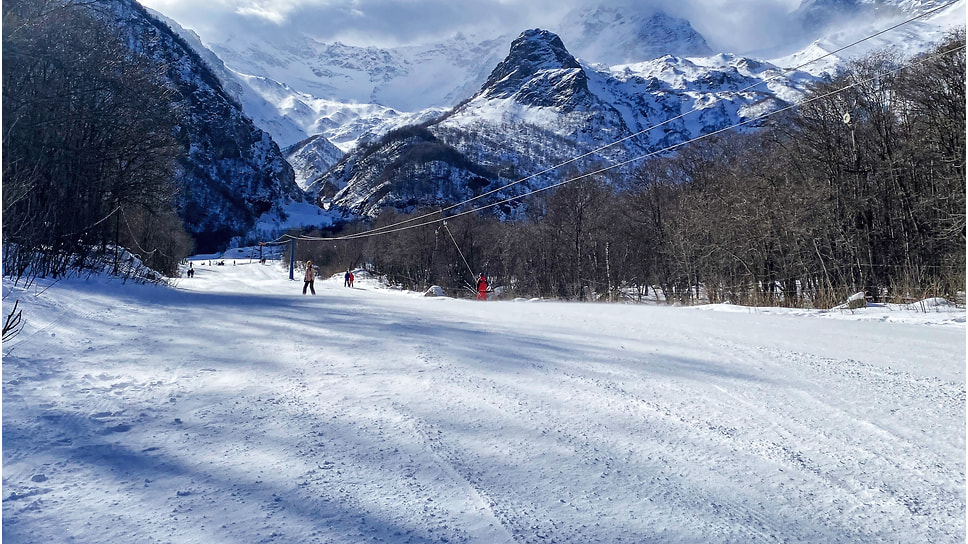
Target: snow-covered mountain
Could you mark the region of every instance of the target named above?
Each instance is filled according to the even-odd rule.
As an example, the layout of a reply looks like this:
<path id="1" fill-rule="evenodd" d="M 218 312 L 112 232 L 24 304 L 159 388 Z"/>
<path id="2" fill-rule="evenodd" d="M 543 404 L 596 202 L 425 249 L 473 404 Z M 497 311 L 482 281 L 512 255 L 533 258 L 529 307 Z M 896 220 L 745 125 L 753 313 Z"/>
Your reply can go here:
<path id="1" fill-rule="evenodd" d="M 295 182 L 303 189 L 307 189 L 307 181 L 318 178 L 324 173 L 343 156 L 344 152 L 320 135 L 310 137 L 283 150 L 283 152 L 296 173 Z"/>
<path id="2" fill-rule="evenodd" d="M 275 116 L 287 119 L 304 131 L 298 139 L 289 134 L 279 134 L 281 145 L 290 145 L 306 137 L 321 134 L 346 151 L 369 134 L 379 134 L 396 127 L 421 121 L 425 109 L 438 114 L 475 91 L 479 83 L 500 59 L 509 39 L 503 38 L 478 41 L 459 35 L 443 43 L 387 49 L 372 47 L 357 47 L 338 43 L 322 43 L 306 36 L 294 36 L 288 43 L 268 44 L 239 37 L 227 42 L 212 45 L 212 49 L 236 74 L 236 78 L 249 88 L 245 93 L 255 101 L 264 100 L 276 106 Z"/>
<path id="3" fill-rule="evenodd" d="M 489 197 L 493 202 L 559 181 L 571 171 L 624 162 L 776 109 L 801 96 L 814 77 L 802 72 L 788 73 L 769 63 L 728 55 L 689 59 L 668 56 L 646 62 L 599 69 L 580 63 L 556 34 L 545 30 L 527 30 L 512 43 L 508 56 L 494 69 L 477 94 L 441 118 L 416 130 L 392 132 L 377 142 L 351 152 L 313 185 L 341 187 L 331 204 L 352 214 L 373 215 L 385 206 L 407 211 L 420 206 L 441 206 L 475 196 L 546 169 L 571 158 L 587 155 L 561 171 L 556 170 L 497 192 Z M 515 214 L 514 205 L 501 208 L 503 214 Z M 626 174 L 631 166 L 614 170 L 612 174 Z M 621 139 L 623 144 L 601 149 Z"/>
<path id="4" fill-rule="evenodd" d="M 966 22 L 965 1 L 947 2 L 936 0 L 804 0 L 792 15 L 792 34 L 801 37 L 795 49 L 782 51 L 777 55 L 770 55 L 771 62 L 780 66 L 793 67 L 825 56 L 849 44 L 854 44 L 847 50 L 804 67 L 805 71 L 817 75 L 834 72 L 847 60 L 861 57 L 873 51 L 891 50 L 903 58 L 912 57 L 925 51 L 942 40 L 945 34 L 957 28 L 963 28 Z M 925 17 L 908 22 L 886 33 L 880 32 L 920 15 Z"/>
<path id="5" fill-rule="evenodd" d="M 596 5 L 572 10 L 555 29 L 569 47 L 580 58 L 588 62 L 611 65 L 645 61 L 668 55 L 683 56 L 707 56 L 714 53 L 703 36 L 694 29 L 688 20 L 671 16 L 662 11 L 636 10 L 631 6 Z"/>
<path id="6" fill-rule="evenodd" d="M 285 41 L 273 43 L 251 35 L 232 35 L 206 47 L 194 33 L 169 20 L 170 25 L 215 57 L 224 70 L 216 71 L 262 129 L 269 131 L 281 146 L 290 146 L 310 136 L 322 135 L 346 152 L 362 140 L 368 140 L 405 125 L 423 122 L 449 109 L 477 91 L 500 60 L 507 54 L 508 44 L 522 29 L 511 29 L 504 35 L 485 37 L 458 34 L 441 42 L 392 48 L 360 47 L 338 43 L 324 43 L 305 35 L 288 36 Z M 692 56 L 712 54 L 704 39 L 685 21 L 647 7 L 634 12 L 602 7 L 574 9 L 555 28 L 560 28 L 584 62 L 609 64 L 654 59 L 665 55 Z"/>

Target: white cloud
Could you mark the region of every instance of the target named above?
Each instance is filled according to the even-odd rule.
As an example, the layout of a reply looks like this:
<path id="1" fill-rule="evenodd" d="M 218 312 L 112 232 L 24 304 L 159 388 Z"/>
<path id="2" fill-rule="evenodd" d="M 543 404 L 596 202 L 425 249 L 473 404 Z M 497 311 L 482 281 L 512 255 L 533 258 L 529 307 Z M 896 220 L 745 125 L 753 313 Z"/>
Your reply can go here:
<path id="1" fill-rule="evenodd" d="M 236 11 L 239 15 L 248 16 L 252 16 L 264 19 L 275 24 L 283 24 L 286 20 L 286 14 L 278 10 L 272 9 L 268 9 L 258 6 L 244 6 L 237 9 Z"/>
<path id="2" fill-rule="evenodd" d="M 528 28 L 551 27 L 569 10 L 581 5 L 596 4 L 629 5 L 630 0 L 410 0 L 207 0 L 138 0 L 144 5 L 169 16 L 183 26 L 194 29 L 207 43 L 218 43 L 234 36 L 255 35 L 270 37 L 279 32 L 290 36 L 294 33 L 306 34 L 323 41 L 340 41 L 354 45 L 388 46 L 428 42 L 459 33 L 496 36 L 503 34 L 514 34 Z M 687 18 L 713 47 L 739 53 L 764 47 L 782 39 L 786 29 L 778 22 L 799 4 L 798 0 L 652 0 L 651 4 L 673 15 Z"/>

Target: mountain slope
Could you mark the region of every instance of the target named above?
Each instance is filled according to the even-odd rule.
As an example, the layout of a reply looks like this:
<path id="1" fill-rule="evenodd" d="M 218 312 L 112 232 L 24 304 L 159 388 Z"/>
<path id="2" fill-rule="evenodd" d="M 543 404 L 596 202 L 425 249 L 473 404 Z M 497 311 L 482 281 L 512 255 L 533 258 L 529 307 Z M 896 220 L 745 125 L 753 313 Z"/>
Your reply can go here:
<path id="1" fill-rule="evenodd" d="M 296 173 L 296 184 L 306 190 L 308 181 L 320 177 L 343 156 L 343 152 L 321 135 L 316 135 L 283 149 L 284 154 Z"/>
<path id="2" fill-rule="evenodd" d="M 277 214 L 286 203 L 303 200 L 302 192 L 295 183 L 292 169 L 269 134 L 255 127 L 236 100 L 227 92 L 209 66 L 188 43 L 132 0 L 113 0 L 98 12 L 127 37 L 131 47 L 153 59 L 165 72 L 167 80 L 178 93 L 178 108 L 182 113 L 178 138 L 186 149 L 179 162 L 179 176 L 183 189 L 178 207 L 187 229 L 196 239 L 199 251 L 209 251 L 228 243 L 234 237 L 243 236 L 263 213 L 275 210 Z"/>
<path id="3" fill-rule="evenodd" d="M 438 114 L 474 91 L 500 57 L 500 51 L 506 40 L 502 38 L 477 41 L 459 35 L 443 43 L 387 49 L 351 46 L 340 43 L 322 43 L 306 36 L 294 37 L 282 44 L 268 44 L 245 37 L 210 46 L 232 70 L 236 78 L 248 87 L 242 100 L 265 101 L 275 106 L 277 116 L 300 128 L 301 138 L 290 134 L 279 134 L 282 145 L 290 145 L 306 137 L 320 134 L 345 150 L 352 148 L 358 141 L 376 137 L 392 129 L 426 120 L 429 115 Z M 265 115 L 262 126 L 272 131 L 271 115 Z"/>
<path id="4" fill-rule="evenodd" d="M 423 126 L 415 126 L 391 131 L 378 141 L 359 148 L 348 154 L 308 188 L 317 195 L 317 203 L 331 203 L 349 216 L 376 216 L 382 209 L 391 207 L 403 211 L 410 211 L 423 206 L 441 206 L 467 198 L 489 185 L 497 176 Z M 330 194 L 334 188 L 340 191 L 334 195 Z"/>

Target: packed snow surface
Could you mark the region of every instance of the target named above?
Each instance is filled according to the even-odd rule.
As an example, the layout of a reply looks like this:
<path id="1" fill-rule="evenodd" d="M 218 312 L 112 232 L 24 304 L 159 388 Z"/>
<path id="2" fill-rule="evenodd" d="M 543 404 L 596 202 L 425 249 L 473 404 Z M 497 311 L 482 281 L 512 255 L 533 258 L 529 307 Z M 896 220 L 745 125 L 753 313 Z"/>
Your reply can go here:
<path id="1" fill-rule="evenodd" d="M 965 535 L 965 312 L 943 303 L 829 312 L 711 306 L 692 308 L 640 305 L 475 301 L 391 291 L 360 273 L 354 289 L 343 287 L 342 275 L 316 281 L 316 295 L 303 295 L 300 271 L 293 282 L 280 264 L 237 261 L 219 267 L 195 261 L 196 276 L 171 287 L 140 286 L 102 279 L 38 282 L 27 291 L 4 280 L 4 315 L 18 298 L 27 326 L 3 347 L 3 538 L 5 542 L 346 543 L 372 542 L 585 543 L 963 542 Z"/>

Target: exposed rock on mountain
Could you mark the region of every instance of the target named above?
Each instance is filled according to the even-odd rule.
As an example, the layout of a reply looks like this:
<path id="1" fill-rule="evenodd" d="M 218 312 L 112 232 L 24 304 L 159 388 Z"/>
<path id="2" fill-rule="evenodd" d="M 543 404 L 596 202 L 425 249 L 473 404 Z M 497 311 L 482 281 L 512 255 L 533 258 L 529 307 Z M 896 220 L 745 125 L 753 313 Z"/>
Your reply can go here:
<path id="1" fill-rule="evenodd" d="M 526 31 L 512 42 L 509 55 L 493 70 L 478 95 L 487 99 L 508 98 L 518 93 L 518 101 L 524 105 L 543 106 L 552 106 L 547 100 L 557 100 L 562 92 L 570 96 L 587 90 L 587 79 L 579 63 L 566 49 L 559 37 L 545 30 L 536 29 Z M 528 85 L 538 78 L 540 72 L 554 71 L 556 78 L 552 81 L 564 83 L 561 89 L 556 89 L 557 85 L 553 82 L 550 89 L 527 89 Z"/>

